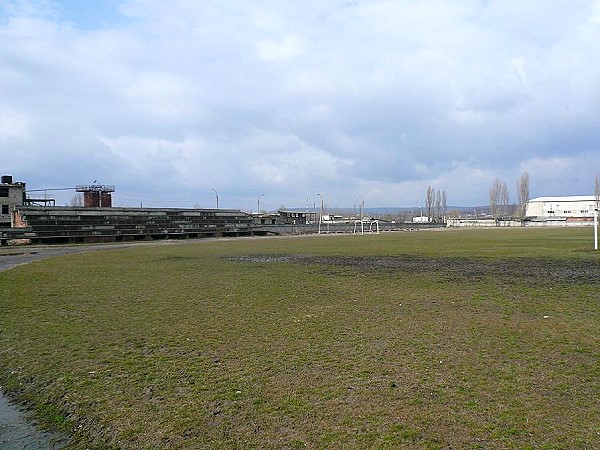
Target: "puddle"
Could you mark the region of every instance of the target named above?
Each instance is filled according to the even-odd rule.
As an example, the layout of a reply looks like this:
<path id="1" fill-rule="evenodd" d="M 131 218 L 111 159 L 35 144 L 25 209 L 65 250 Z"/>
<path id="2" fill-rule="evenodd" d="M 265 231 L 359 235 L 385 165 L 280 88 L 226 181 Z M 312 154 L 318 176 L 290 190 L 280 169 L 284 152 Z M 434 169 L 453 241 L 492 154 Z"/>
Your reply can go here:
<path id="1" fill-rule="evenodd" d="M 40 430 L 29 420 L 25 411 L 17 405 L 11 402 L 0 390 L 0 449 L 5 450 L 55 450 L 64 448 L 68 442 L 68 437 L 59 433 L 44 432 Z M 45 256 L 44 252 L 38 255 L 38 251 L 23 251 L 6 254 L 1 254 L 5 257 L 0 260 L 0 271 L 38 259 Z M 47 256 L 53 255 L 49 250 Z"/>
<path id="2" fill-rule="evenodd" d="M 55 450 L 64 448 L 68 442 L 66 437 L 58 433 L 50 433 L 41 431 L 35 428 L 26 418 L 25 412 L 18 406 L 12 403 L 0 392 L 0 448 L 4 450 Z"/>

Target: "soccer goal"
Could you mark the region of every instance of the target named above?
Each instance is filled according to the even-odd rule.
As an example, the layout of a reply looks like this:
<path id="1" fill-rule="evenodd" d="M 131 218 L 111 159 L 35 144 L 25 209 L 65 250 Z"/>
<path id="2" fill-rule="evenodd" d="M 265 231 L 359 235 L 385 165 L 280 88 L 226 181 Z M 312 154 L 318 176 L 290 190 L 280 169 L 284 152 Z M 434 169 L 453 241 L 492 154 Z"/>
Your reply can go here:
<path id="1" fill-rule="evenodd" d="M 371 233 L 375 233 L 380 234 L 379 224 L 379 220 L 368 220 L 362 219 L 360 220 L 355 220 L 353 234 L 357 234 L 359 231 L 361 235 L 366 232 Z M 368 225 L 368 228 L 366 229 L 365 225 Z M 360 231 L 358 229 L 360 223 Z"/>

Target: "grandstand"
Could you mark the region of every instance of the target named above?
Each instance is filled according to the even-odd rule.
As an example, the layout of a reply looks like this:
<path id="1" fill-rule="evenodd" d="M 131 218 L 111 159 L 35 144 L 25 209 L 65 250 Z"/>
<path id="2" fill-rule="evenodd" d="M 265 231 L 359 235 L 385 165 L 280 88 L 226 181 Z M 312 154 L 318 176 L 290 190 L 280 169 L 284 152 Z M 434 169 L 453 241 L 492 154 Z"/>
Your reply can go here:
<path id="1" fill-rule="evenodd" d="M 149 208 L 113 208 L 16 206 L 15 211 L 15 226 L 9 236 L 3 237 L 22 238 L 27 239 L 34 243 L 93 242 L 191 238 L 247 235 L 254 234 L 252 217 L 245 213 L 237 210 Z"/>

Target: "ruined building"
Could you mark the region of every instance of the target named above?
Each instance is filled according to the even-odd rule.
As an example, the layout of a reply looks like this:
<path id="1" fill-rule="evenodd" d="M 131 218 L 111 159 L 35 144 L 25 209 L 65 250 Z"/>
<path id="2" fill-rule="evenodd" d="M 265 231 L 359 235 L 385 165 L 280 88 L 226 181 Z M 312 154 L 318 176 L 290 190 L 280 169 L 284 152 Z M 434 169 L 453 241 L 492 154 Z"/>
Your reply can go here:
<path id="1" fill-rule="evenodd" d="M 13 177 L 8 175 L 3 175 L 0 179 L 0 227 L 12 227 L 12 217 L 15 207 L 23 205 L 26 200 L 25 183 L 21 182 L 13 182 Z"/>

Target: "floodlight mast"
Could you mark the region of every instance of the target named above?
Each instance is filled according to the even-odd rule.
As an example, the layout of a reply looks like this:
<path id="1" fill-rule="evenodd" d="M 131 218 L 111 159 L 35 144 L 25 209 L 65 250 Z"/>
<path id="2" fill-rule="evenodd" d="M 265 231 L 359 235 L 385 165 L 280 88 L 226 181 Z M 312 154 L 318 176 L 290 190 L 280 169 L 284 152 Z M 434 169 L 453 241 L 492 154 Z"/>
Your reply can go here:
<path id="1" fill-rule="evenodd" d="M 260 194 L 257 200 L 257 214 L 260 214 L 260 201 L 261 197 L 263 197 L 266 195 L 264 194 Z"/>
<path id="2" fill-rule="evenodd" d="M 361 235 L 364 234 L 364 200 L 363 196 L 359 195 L 358 196 L 361 200 L 360 209 L 360 213 L 361 231 Z"/>
<path id="3" fill-rule="evenodd" d="M 318 230 L 318 234 L 321 234 L 321 227 L 323 212 L 324 206 L 324 202 L 323 198 L 319 192 L 317 195 L 317 196 L 321 198 L 321 202 L 319 218 Z"/>
<path id="4" fill-rule="evenodd" d="M 219 207 L 219 199 L 218 194 L 216 190 L 217 189 L 211 188 L 211 190 L 215 193 L 216 199 L 216 208 L 218 211 Z"/>

